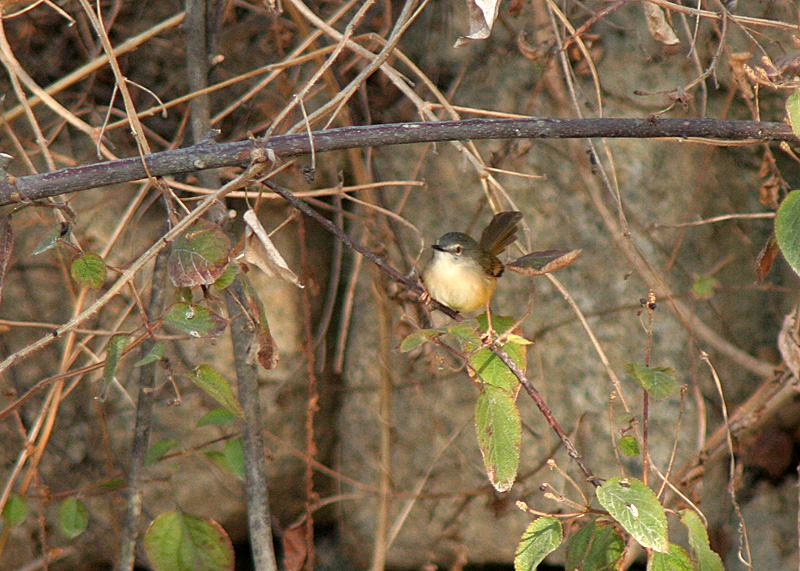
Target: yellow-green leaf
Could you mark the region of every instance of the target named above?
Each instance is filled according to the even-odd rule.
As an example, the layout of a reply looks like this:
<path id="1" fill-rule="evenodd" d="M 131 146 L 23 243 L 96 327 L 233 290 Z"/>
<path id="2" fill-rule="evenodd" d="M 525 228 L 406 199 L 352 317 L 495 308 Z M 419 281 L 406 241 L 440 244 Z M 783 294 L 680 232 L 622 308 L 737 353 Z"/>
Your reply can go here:
<path id="1" fill-rule="evenodd" d="M 234 551 L 229 537 L 223 528 L 214 520 L 176 511 L 162 514 L 152 522 L 145 535 L 144 542 L 145 551 L 155 571 L 234 571 Z"/>
<path id="2" fill-rule="evenodd" d="M 88 510 L 83 502 L 78 498 L 71 496 L 64 500 L 61 505 L 59 511 L 59 520 L 61 528 L 67 538 L 72 539 L 83 533 L 88 525 Z"/>
<path id="3" fill-rule="evenodd" d="M 626 370 L 631 377 L 655 399 L 663 399 L 676 394 L 680 392 L 680 386 L 674 376 L 674 370 L 670 367 L 659 367 L 651 368 L 639 363 L 627 363 Z"/>
<path id="4" fill-rule="evenodd" d="M 241 418 L 243 414 L 241 407 L 231 388 L 227 380 L 209 365 L 199 365 L 190 375 L 190 379 L 217 402 L 234 415 Z"/>
<path id="5" fill-rule="evenodd" d="M 226 320 L 205 307 L 184 302 L 178 302 L 171 305 L 164 316 L 164 322 L 178 330 L 191 336 L 200 338 L 211 337 L 217 337 L 223 333 L 227 325 Z"/>
<path id="6" fill-rule="evenodd" d="M 620 525 L 637 541 L 644 547 L 661 552 L 666 552 L 668 548 L 667 527 L 666 514 L 655 493 L 641 481 L 634 478 L 622 478 L 616 477 L 608 480 L 595 490 L 599 502 Z"/>
<path id="7" fill-rule="evenodd" d="M 563 532 L 560 522 L 554 517 L 546 516 L 534 520 L 526 529 L 516 550 L 514 564 L 515 571 L 533 571 L 543 561 L 545 557 L 559 546 L 563 537 Z"/>
<path id="8" fill-rule="evenodd" d="M 622 555 L 625 545 L 624 539 L 613 525 L 592 519 L 568 539 L 566 549 L 565 571 L 611 571 Z"/>
<path id="9" fill-rule="evenodd" d="M 778 210 L 775 221 L 775 233 L 778 245 L 785 259 L 796 273 L 800 276 L 800 190 L 793 190 L 783 200 Z"/>
<path id="10" fill-rule="evenodd" d="M 503 389 L 487 385 L 478 397 L 476 408 L 476 427 L 478 441 L 488 476 L 493 486 L 500 492 L 508 491 L 515 481 L 519 464 L 521 440 L 521 420 L 512 393 Z"/>
<path id="11" fill-rule="evenodd" d="M 688 532 L 688 538 L 691 549 L 694 556 L 696 567 L 696 571 L 724 571 L 724 565 L 719 555 L 712 550 L 711 551 L 707 530 L 699 516 L 692 510 L 684 509 L 679 512 L 681 516 L 681 520 Z"/>
<path id="12" fill-rule="evenodd" d="M 105 281 L 107 272 L 106 265 L 100 256 L 94 253 L 86 253 L 75 258 L 72 262 L 70 268 L 71 275 L 78 285 L 85 288 L 94 289 L 100 289 L 103 285 Z"/>

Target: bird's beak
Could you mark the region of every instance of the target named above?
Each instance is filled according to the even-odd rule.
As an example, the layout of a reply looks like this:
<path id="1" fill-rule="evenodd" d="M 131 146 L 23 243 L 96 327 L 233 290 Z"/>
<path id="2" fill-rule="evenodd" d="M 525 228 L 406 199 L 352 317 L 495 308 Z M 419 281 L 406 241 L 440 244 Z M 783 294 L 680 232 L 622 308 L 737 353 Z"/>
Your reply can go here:
<path id="1" fill-rule="evenodd" d="M 437 244 L 433 244 L 435 245 L 432 245 L 432 249 L 443 252 L 446 250 Z"/>

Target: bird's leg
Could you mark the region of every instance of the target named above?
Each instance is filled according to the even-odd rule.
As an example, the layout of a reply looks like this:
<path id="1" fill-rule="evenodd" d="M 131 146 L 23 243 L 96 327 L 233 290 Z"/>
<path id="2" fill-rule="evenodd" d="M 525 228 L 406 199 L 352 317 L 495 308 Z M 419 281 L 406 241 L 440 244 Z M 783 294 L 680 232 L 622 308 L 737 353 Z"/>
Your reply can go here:
<path id="1" fill-rule="evenodd" d="M 487 328 L 486 332 L 481 335 L 481 342 L 485 345 L 489 345 L 494 341 L 495 333 L 492 323 L 492 318 L 491 313 L 490 302 L 489 300 L 486 304 Z"/>

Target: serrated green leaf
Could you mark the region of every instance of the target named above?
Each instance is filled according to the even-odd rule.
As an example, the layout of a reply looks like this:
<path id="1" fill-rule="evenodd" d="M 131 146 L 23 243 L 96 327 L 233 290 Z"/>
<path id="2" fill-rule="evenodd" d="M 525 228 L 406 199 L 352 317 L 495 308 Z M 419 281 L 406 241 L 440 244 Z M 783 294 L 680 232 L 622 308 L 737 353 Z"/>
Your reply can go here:
<path id="1" fill-rule="evenodd" d="M 479 327 L 477 319 L 469 319 L 464 321 L 455 323 L 450 325 L 445 328 L 430 330 L 433 331 L 439 331 L 445 333 L 458 340 L 464 346 L 471 344 L 478 347 L 481 343 L 480 335 L 477 329 Z"/>
<path id="2" fill-rule="evenodd" d="M 696 279 L 692 285 L 692 293 L 696 298 L 705 300 L 711 298 L 715 293 L 717 288 L 719 288 L 720 284 L 719 280 L 712 276 L 701 276 Z"/>
<path id="3" fill-rule="evenodd" d="M 666 552 L 668 548 L 667 527 L 666 514 L 655 493 L 638 479 L 614 477 L 608 480 L 595 490 L 599 502 L 620 525 L 638 542 L 644 547 L 661 552 Z"/>
<path id="4" fill-rule="evenodd" d="M 785 259 L 796 273 L 800 276 L 800 190 L 793 190 L 783 199 L 776 215 L 775 224 L 775 233 L 778 245 Z"/>
<path id="5" fill-rule="evenodd" d="M 519 464 L 521 440 L 521 420 L 512 394 L 505 390 L 487 385 L 478 397 L 476 408 L 476 428 L 478 441 L 488 476 L 495 489 L 501 492 L 509 490 L 515 481 Z"/>
<path id="6" fill-rule="evenodd" d="M 92 289 L 100 289 L 105 282 L 107 271 L 106 265 L 100 256 L 94 253 L 86 253 L 75 258 L 72 262 L 70 268 L 70 274 L 77 284 L 82 287 Z"/>
<path id="7" fill-rule="evenodd" d="M 234 551 L 229 537 L 222 527 L 213 520 L 176 511 L 163 513 L 151 523 L 144 537 L 144 545 L 147 556 L 156 571 L 234 571 Z"/>
<path id="8" fill-rule="evenodd" d="M 795 136 L 800 136 L 800 89 L 796 89 L 787 99 L 785 105 L 787 115 L 792 131 Z"/>
<path id="9" fill-rule="evenodd" d="M 695 559 L 696 571 L 724 571 L 724 565 L 719 555 L 711 550 L 707 530 L 697 513 L 691 510 L 685 509 L 680 511 L 681 520 L 688 532 L 688 541 Z"/>
<path id="10" fill-rule="evenodd" d="M 138 361 L 134 365 L 134 367 L 140 367 L 145 365 L 156 361 L 160 361 L 163 357 L 165 346 L 163 342 L 159 341 L 154 344 L 145 356 L 144 356 Z"/>
<path id="11" fill-rule="evenodd" d="M 240 272 L 240 267 L 238 263 L 233 262 L 228 264 L 224 272 L 214 281 L 214 288 L 220 290 L 226 289 L 233 281 Z"/>
<path id="12" fill-rule="evenodd" d="M 236 438 L 226 442 L 224 448 L 223 453 L 227 467 L 238 479 L 243 480 L 245 479 L 245 471 L 243 447 L 241 438 Z"/>
<path id="13" fill-rule="evenodd" d="M 17 526 L 25 520 L 28 514 L 29 510 L 26 500 L 23 497 L 16 493 L 11 493 L 2 511 L 2 517 L 7 527 L 11 528 Z"/>
<path id="14" fill-rule="evenodd" d="M 87 527 L 89 517 L 88 510 L 83 502 L 78 498 L 73 496 L 64 500 L 61 505 L 59 511 L 59 520 L 62 531 L 68 539 L 73 539 L 83 533 Z"/>
<path id="15" fill-rule="evenodd" d="M 205 414 L 198 422 L 196 426 L 199 427 L 214 425 L 223 425 L 231 423 L 236 418 L 229 410 L 222 408 L 212 410 Z"/>
<path id="16" fill-rule="evenodd" d="M 500 388 L 510 393 L 515 393 L 519 383 L 518 379 L 504 362 L 488 348 L 483 347 L 472 354 L 469 359 L 470 365 L 486 385 Z M 500 346 L 521 369 L 525 371 L 527 353 L 525 345 L 509 340 Z M 493 316 L 493 328 L 500 336 L 513 326 L 515 322 L 513 318 L 498 316 Z M 483 345 L 479 342 L 464 342 L 466 352 L 474 351 Z M 487 320 L 484 313 L 478 318 L 479 328 L 485 332 Z"/>
<path id="17" fill-rule="evenodd" d="M 670 542 L 666 553 L 654 552 L 651 555 L 647 565 L 647 571 L 693 571 L 692 563 L 686 551 L 681 547 Z"/>
<path id="18" fill-rule="evenodd" d="M 626 435 L 621 437 L 619 441 L 619 449 L 622 454 L 626 456 L 633 457 L 638 456 L 640 452 L 638 442 L 634 436 Z"/>
<path id="19" fill-rule="evenodd" d="M 615 564 L 623 554 L 625 543 L 624 539 L 613 525 L 593 519 L 568 539 L 566 549 L 565 571 L 609 571 L 616 568 Z"/>
<path id="20" fill-rule="evenodd" d="M 650 397 L 658 400 L 663 399 L 676 394 L 680 392 L 680 386 L 674 376 L 674 370 L 670 367 L 659 367 L 651 368 L 639 363 L 630 363 L 626 364 L 626 372 L 643 388 L 647 391 Z"/>
<path id="21" fill-rule="evenodd" d="M 405 353 L 410 352 L 429 340 L 432 336 L 430 334 L 430 330 L 419 330 L 413 332 L 405 337 L 402 341 L 399 348 L 401 353 Z"/>
<path id="22" fill-rule="evenodd" d="M 67 222 L 63 222 L 51 231 L 45 238 L 34 250 L 31 255 L 34 256 L 45 252 L 55 247 L 58 241 L 69 235 L 71 231 L 71 224 Z"/>
<path id="23" fill-rule="evenodd" d="M 167 266 L 169 275 L 173 283 L 179 287 L 191 287 L 201 285 L 213 284 L 226 270 L 230 261 L 231 245 L 230 239 L 220 227 L 210 221 L 202 219 L 193 224 L 173 242 Z"/>
<path id="24" fill-rule="evenodd" d="M 561 543 L 563 536 L 563 531 L 560 522 L 554 517 L 547 516 L 536 519 L 527 527 L 516 550 L 514 564 L 515 571 L 533 571 L 543 561 L 545 557 L 556 549 Z"/>
<path id="25" fill-rule="evenodd" d="M 178 302 L 171 305 L 164 316 L 165 323 L 184 333 L 194 337 L 203 338 L 210 337 L 215 338 L 223 333 L 227 325 L 227 321 L 223 318 L 204 307 L 183 302 Z"/>
<path id="26" fill-rule="evenodd" d="M 106 351 L 106 358 L 102 380 L 103 385 L 99 397 L 101 401 L 105 400 L 112 384 L 121 358 L 125 347 L 129 340 L 129 336 L 125 334 L 115 334 L 109 340 Z"/>
<path id="27" fill-rule="evenodd" d="M 178 447 L 179 443 L 175 440 L 171 439 L 163 439 L 153 443 L 147 451 L 144 461 L 146 466 L 151 466 L 155 464 L 159 461 L 171 450 Z"/>
<path id="28" fill-rule="evenodd" d="M 201 365 L 191 372 L 190 379 L 217 402 L 231 413 L 238 417 L 243 417 L 243 413 L 240 405 L 232 390 L 230 385 L 226 379 L 210 366 L 206 365 Z"/>

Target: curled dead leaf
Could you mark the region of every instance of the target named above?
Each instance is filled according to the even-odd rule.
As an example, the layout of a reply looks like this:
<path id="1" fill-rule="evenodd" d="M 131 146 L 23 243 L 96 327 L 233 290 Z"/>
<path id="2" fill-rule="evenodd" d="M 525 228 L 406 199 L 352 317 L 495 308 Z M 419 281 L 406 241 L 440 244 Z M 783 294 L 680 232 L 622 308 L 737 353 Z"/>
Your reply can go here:
<path id="1" fill-rule="evenodd" d="M 533 252 L 522 257 L 504 266 L 511 271 L 528 276 L 538 276 L 554 272 L 572 264 L 577 257 L 582 253 L 582 249 L 569 251 L 555 250 L 549 250 Z"/>
<path id="2" fill-rule="evenodd" d="M 644 2 L 643 5 L 645 13 L 648 29 L 654 39 L 668 46 L 679 45 L 680 41 L 668 21 L 663 9 L 659 6 L 650 2 Z"/>
<path id="3" fill-rule="evenodd" d="M 454 47 L 460 47 L 469 43 L 472 41 L 485 39 L 489 37 L 498 14 L 500 4 L 499 0 L 467 0 L 467 4 L 469 15 L 469 25 L 470 33 L 466 36 L 460 37 L 456 42 Z"/>
<path id="4" fill-rule="evenodd" d="M 244 252 L 237 257 L 255 265 L 269 276 L 287 281 L 300 288 L 304 287 L 299 278 L 288 266 L 286 262 L 267 234 L 254 211 L 248 208 L 243 217 L 246 225 L 246 232 Z"/>

